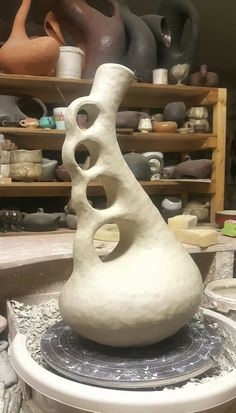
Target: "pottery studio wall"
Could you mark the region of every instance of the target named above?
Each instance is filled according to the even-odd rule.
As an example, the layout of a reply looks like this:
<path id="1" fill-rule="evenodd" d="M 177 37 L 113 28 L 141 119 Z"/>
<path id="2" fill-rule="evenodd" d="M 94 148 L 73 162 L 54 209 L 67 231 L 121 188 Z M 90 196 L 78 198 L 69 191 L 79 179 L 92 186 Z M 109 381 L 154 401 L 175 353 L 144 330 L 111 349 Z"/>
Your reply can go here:
<path id="1" fill-rule="evenodd" d="M 236 37 L 236 30 L 233 17 L 236 12 L 236 4 L 233 0 L 227 1 L 227 10 L 224 6 L 221 0 L 216 1 L 212 0 L 191 0 L 199 15 L 199 22 L 200 40 L 193 66 L 192 71 L 198 70 L 201 63 L 206 63 L 211 71 L 218 73 L 220 81 L 219 87 L 227 87 L 229 92 L 229 101 L 234 102 L 234 95 L 233 91 L 236 86 L 235 76 L 236 70 L 236 64 L 232 58 L 231 50 L 234 50 L 234 40 Z M 33 0 L 28 18 L 27 20 L 36 24 L 42 25 L 46 12 L 49 10 L 53 0 L 45 0 L 43 1 Z M 138 2 L 135 0 L 127 0 L 131 10 L 138 15 L 157 13 L 161 4 L 161 0 L 147 0 L 144 2 Z M 8 23 L 12 23 L 17 10 L 21 4 L 21 0 L 9 0 L 6 2 L 1 2 L 0 7 L 0 17 Z M 51 198 L 47 198 L 42 201 L 43 205 L 38 205 L 38 199 L 24 199 L 27 209 L 35 210 L 38 206 L 42 206 L 49 210 L 55 208 L 51 205 L 54 203 L 62 210 L 67 199 L 60 198 L 56 199 Z M 88 3 L 92 6 L 106 10 L 106 0 L 89 0 Z M 188 24 L 186 24 L 185 38 L 187 37 L 189 28 Z M 23 200 L 14 200 L 14 203 L 21 202 Z M 234 120 L 230 128 L 234 129 Z M 217 53 L 211 52 L 216 50 L 217 44 Z"/>

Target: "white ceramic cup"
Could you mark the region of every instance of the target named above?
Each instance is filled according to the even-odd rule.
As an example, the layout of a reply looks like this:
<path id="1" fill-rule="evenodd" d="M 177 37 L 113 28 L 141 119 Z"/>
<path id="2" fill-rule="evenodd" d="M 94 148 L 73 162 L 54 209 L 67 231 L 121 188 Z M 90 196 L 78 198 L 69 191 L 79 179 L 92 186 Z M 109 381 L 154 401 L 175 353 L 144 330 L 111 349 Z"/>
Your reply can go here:
<path id="1" fill-rule="evenodd" d="M 57 107 L 53 109 L 53 116 L 55 121 L 56 127 L 56 129 L 59 129 L 64 130 L 65 128 L 65 114 L 67 107 Z"/>
<path id="2" fill-rule="evenodd" d="M 60 53 L 56 66 L 56 75 L 57 77 L 68 78 L 81 79 L 81 74 L 83 65 L 84 57 L 84 53 L 80 48 L 72 46 L 61 46 L 60 49 Z"/>
<path id="3" fill-rule="evenodd" d="M 152 71 L 153 77 L 153 84 L 168 84 L 168 70 L 163 68 L 157 68 L 159 69 L 155 69 Z"/>

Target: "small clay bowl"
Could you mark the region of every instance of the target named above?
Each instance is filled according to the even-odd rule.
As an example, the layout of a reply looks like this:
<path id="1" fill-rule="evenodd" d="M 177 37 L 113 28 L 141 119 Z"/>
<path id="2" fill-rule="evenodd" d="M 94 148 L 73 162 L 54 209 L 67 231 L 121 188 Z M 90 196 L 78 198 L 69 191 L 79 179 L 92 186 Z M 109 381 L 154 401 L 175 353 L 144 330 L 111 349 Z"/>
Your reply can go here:
<path id="1" fill-rule="evenodd" d="M 156 121 L 154 121 L 152 122 L 153 126 L 153 131 L 159 133 L 173 133 L 177 132 L 177 130 L 178 126 L 176 122 L 170 121 L 162 122 Z"/>
<path id="2" fill-rule="evenodd" d="M 224 222 L 227 220 L 236 220 L 236 210 L 225 210 L 221 211 L 217 211 L 215 215 L 215 221 L 217 225 L 219 228 L 223 228 L 224 226 Z"/>

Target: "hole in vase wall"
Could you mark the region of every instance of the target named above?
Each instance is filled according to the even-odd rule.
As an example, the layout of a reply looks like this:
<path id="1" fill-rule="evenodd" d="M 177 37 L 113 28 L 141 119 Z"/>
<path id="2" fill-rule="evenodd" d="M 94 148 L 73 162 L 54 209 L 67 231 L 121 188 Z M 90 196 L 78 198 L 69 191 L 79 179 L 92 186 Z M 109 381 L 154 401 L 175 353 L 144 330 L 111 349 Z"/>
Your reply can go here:
<path id="1" fill-rule="evenodd" d="M 75 153 L 75 158 L 76 162 L 80 168 L 84 170 L 88 170 L 91 166 L 90 159 L 91 159 L 90 152 L 86 145 L 82 144 L 80 144 L 76 146 Z"/>
<path id="2" fill-rule="evenodd" d="M 77 115 L 77 123 L 79 127 L 83 130 L 83 129 L 87 129 L 93 125 L 97 118 L 99 113 L 99 110 L 95 104 L 87 104 L 80 107 L 80 108 Z"/>
<path id="3" fill-rule="evenodd" d="M 87 198 L 91 199 L 93 204 L 93 208 L 101 210 L 109 208 L 108 207 L 108 200 L 106 191 L 104 187 L 100 181 L 98 180 L 91 180 L 87 188 Z"/>
<path id="4" fill-rule="evenodd" d="M 95 232 L 94 236 L 94 240 L 103 241 L 108 241 L 119 242 L 120 238 L 120 234 L 119 229 L 116 223 L 115 222 L 111 222 L 103 225 Z"/>
<path id="5" fill-rule="evenodd" d="M 107 247 L 107 254 L 101 258 L 102 262 L 106 263 L 114 260 L 126 254 L 132 246 L 134 242 L 134 240 L 137 235 L 137 224 L 135 221 L 119 218 L 116 222 L 112 222 L 108 224 L 102 226 L 97 232 L 96 238 L 99 238 L 99 241 L 110 242 Z"/>

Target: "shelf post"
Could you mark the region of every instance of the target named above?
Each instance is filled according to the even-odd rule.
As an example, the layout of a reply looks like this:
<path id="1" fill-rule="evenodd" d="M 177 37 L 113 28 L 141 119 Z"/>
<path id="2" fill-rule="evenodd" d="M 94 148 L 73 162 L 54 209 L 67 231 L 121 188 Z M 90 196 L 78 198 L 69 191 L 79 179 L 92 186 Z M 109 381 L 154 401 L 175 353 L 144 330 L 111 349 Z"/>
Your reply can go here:
<path id="1" fill-rule="evenodd" d="M 226 106 L 227 94 L 226 89 L 219 88 L 218 91 L 218 98 L 217 102 L 213 107 L 213 133 L 217 135 L 217 147 L 213 149 L 212 158 L 213 162 L 212 179 L 216 185 L 216 192 L 212 195 L 211 204 L 211 211 L 210 216 L 211 222 L 215 223 L 215 213 L 216 211 L 224 209 L 224 196 L 225 174 L 225 158 L 226 136 Z"/>

